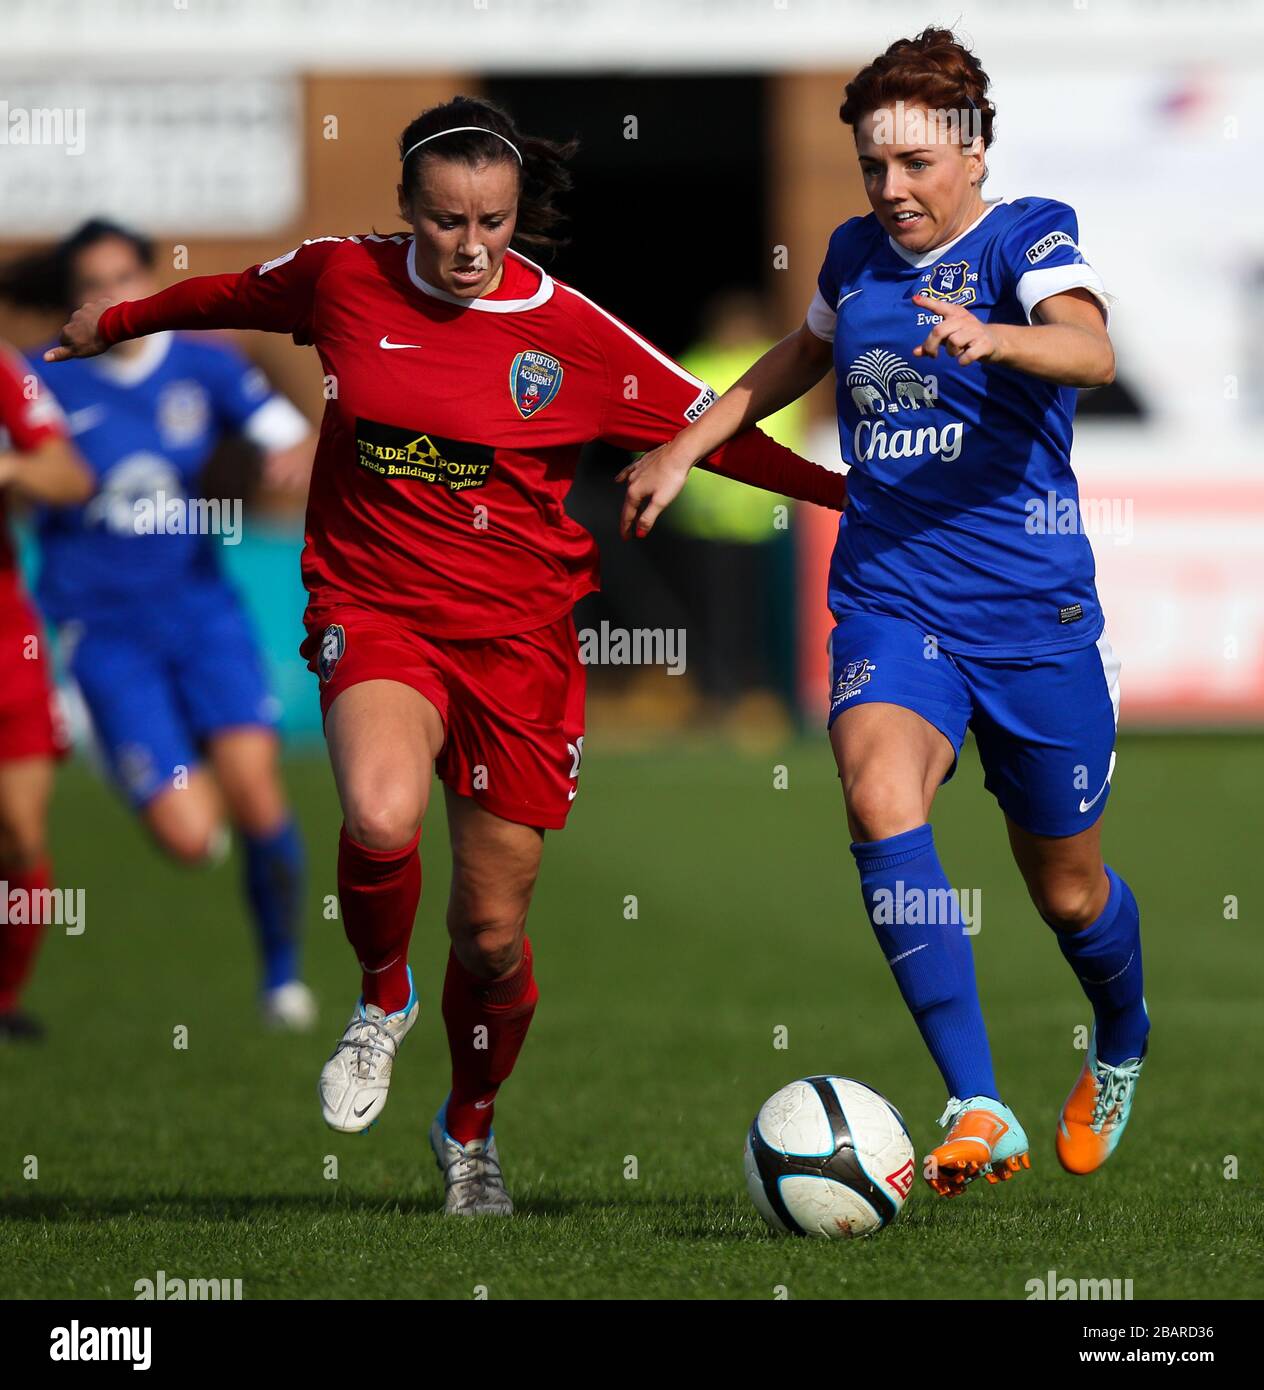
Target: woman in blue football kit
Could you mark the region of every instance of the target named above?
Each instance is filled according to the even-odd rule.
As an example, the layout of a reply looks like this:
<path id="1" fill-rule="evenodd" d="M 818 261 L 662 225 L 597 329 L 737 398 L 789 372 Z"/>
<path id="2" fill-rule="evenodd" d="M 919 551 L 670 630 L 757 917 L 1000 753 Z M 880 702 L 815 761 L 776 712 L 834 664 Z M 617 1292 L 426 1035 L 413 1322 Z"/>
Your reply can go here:
<path id="1" fill-rule="evenodd" d="M 928 1158 L 924 1174 L 935 1192 L 952 1197 L 982 1172 L 993 1183 L 1029 1166 L 1027 1135 L 998 1094 L 961 905 L 936 857 L 929 817 L 937 787 L 953 773 L 967 727 L 973 728 L 988 787 L 1004 813 L 1013 854 L 1033 899 L 1092 1005 L 1095 1023 L 1087 1058 L 1057 1120 L 1055 1150 L 1068 1172 L 1091 1173 L 1115 1150 L 1128 1118 L 1147 1043 L 1138 907 L 1125 881 L 1101 859 L 1100 828 L 1114 767 L 1119 667 L 1104 636 L 1090 545 L 1081 527 L 1068 534 L 1060 518 L 1080 513 L 1070 458 L 1075 391 L 1114 379 L 1105 288 L 1080 251 L 1073 209 L 1042 197 L 985 203 L 981 195 L 995 111 L 979 61 L 944 30 L 894 43 L 848 85 L 840 119 L 852 128 L 872 214 L 848 220 L 833 233 L 805 324 L 770 351 L 696 423 L 628 469 L 623 529 L 647 532 L 700 456 L 812 388 L 833 365 L 849 495 L 831 565 L 828 603 L 835 618 L 830 727 L 866 909 L 884 955 L 949 1091 L 944 1140 Z"/>
<path id="2" fill-rule="evenodd" d="M 36 594 L 44 613 L 57 626 L 65 665 L 83 697 L 113 779 L 162 849 L 182 863 L 215 860 L 226 846 L 221 813 L 241 835 L 247 898 L 262 958 L 262 1008 L 265 1022 L 281 1028 L 306 1028 L 315 1018 L 312 997 L 297 975 L 304 870 L 302 846 L 279 777 L 275 712 L 258 649 L 241 603 L 220 572 L 217 546 L 240 538 L 238 509 L 197 510 L 196 481 L 215 446 L 225 435 L 242 434 L 265 453 L 265 480 L 290 489 L 304 485 L 312 454 L 308 422 L 241 354 L 198 337 L 166 334 L 122 344 L 99 358 L 68 363 L 56 386 L 75 446 L 95 474 L 96 494 L 80 507 L 46 508 L 39 514 L 40 574 Z M 155 291 L 152 247 L 143 237 L 108 222 L 92 221 L 47 253 L 27 257 L 0 276 L 0 295 L 30 306 L 63 309 L 97 297 L 140 298 Z"/>

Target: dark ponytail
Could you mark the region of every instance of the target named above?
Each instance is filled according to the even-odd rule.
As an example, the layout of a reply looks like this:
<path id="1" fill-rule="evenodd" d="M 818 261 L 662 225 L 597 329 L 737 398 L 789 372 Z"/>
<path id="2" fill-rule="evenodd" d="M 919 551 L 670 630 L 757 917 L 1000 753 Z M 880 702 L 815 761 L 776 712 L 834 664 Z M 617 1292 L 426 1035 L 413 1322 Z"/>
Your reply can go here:
<path id="1" fill-rule="evenodd" d="M 399 153 L 403 162 L 401 181 L 406 199 L 410 201 L 419 193 L 426 161 L 440 159 L 475 167 L 485 164 L 506 162 L 519 169 L 519 206 L 513 242 L 552 252 L 566 242 L 554 233 L 563 218 L 553 199 L 571 188 L 572 182 L 567 162 L 578 146 L 574 139 L 561 144 L 521 133 L 503 108 L 483 99 L 459 96 L 425 111 L 408 125 L 399 138 Z M 415 150 L 414 145 L 430 136 L 439 136 Z M 521 167 L 510 144 L 521 154 Z M 477 130 L 458 130 L 457 127 L 482 127 Z"/>
<path id="2" fill-rule="evenodd" d="M 153 242 L 140 233 L 105 219 L 95 218 L 84 223 L 71 234 L 51 247 L 24 255 L 0 269 L 0 298 L 20 307 L 41 310 L 65 311 L 77 307 L 73 302 L 74 261 L 80 252 L 103 240 L 118 239 L 128 242 L 145 268 L 152 268 L 155 258 Z"/>

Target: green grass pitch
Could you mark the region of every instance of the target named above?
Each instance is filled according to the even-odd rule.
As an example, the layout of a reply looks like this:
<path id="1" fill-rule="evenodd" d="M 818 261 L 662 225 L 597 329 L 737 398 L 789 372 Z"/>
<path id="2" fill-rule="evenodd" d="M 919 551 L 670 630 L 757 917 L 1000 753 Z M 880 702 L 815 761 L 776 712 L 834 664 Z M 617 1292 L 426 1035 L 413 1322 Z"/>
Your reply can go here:
<path id="1" fill-rule="evenodd" d="M 1123 739 L 1107 823 L 1107 857 L 1131 880 L 1142 908 L 1153 1046 L 1128 1137 L 1108 1168 L 1089 1180 L 1063 1175 L 1052 1152 L 1055 1114 L 1082 1061 L 1073 1039 L 1088 1010 L 1049 933 L 1028 905 L 972 749 L 936 807 L 937 844 L 953 885 L 983 892 L 975 955 L 1003 1093 L 1031 1133 L 1033 1169 L 1003 1187 L 978 1183 L 958 1201 L 936 1200 L 919 1178 L 899 1223 L 874 1239 L 849 1243 L 775 1239 L 744 1195 L 739 1152 L 752 1115 L 769 1093 L 799 1075 L 850 1074 L 882 1090 L 905 1114 L 920 1155 L 933 1143 L 943 1092 L 863 918 L 836 779 L 824 739 L 796 742 L 762 757 L 698 744 L 615 754 L 593 739 L 571 828 L 550 836 L 531 922 L 542 1000 L 518 1070 L 498 1102 L 497 1135 L 518 1214 L 506 1223 L 445 1221 L 425 1130 L 446 1089 L 446 1054 L 439 1011 L 448 869 L 440 797 L 423 837 L 425 888 L 412 953 L 423 1013 L 402 1054 L 385 1117 L 367 1136 L 335 1137 L 320 1122 L 315 1078 L 353 1003 L 357 981 L 339 923 L 321 918 L 322 898 L 333 893 L 338 812 L 323 756 L 292 757 L 286 771 L 311 853 L 308 966 L 324 1012 L 315 1036 L 268 1038 L 255 1021 L 253 956 L 232 866 L 187 873 L 162 862 L 108 791 L 78 764 L 60 778 L 52 832 L 60 882 L 87 890 L 87 931 L 75 938 L 53 928 L 29 1002 L 53 1030 L 44 1049 L 0 1051 L 0 1296 L 132 1298 L 139 1278 L 241 1278 L 245 1297 L 923 1298 L 1023 1298 L 1030 1278 L 1131 1278 L 1134 1298 L 1259 1298 L 1261 1277 L 1260 929 L 1264 884 L 1258 809 L 1264 739 Z"/>

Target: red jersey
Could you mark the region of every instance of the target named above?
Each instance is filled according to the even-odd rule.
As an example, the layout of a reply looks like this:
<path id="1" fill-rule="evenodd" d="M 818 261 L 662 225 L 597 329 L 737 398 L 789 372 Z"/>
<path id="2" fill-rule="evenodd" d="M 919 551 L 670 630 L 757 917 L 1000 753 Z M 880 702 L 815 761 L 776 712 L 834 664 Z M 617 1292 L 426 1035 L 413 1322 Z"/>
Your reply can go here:
<path id="1" fill-rule="evenodd" d="M 517 253 L 508 252 L 498 290 L 479 299 L 459 299 L 420 278 L 411 235 L 319 238 L 246 272 L 190 279 L 148 299 L 111 307 L 101 316 L 100 333 L 107 343 L 172 328 L 240 328 L 284 332 L 317 348 L 324 366 L 327 398 L 309 496 L 302 569 L 311 614 L 347 602 L 391 613 L 420 633 L 447 638 L 487 638 L 526 632 L 552 622 L 599 585 L 596 543 L 563 509 L 582 446 L 597 438 L 630 450 L 651 448 L 670 439 L 716 398 L 709 388 L 597 305 Z M 798 498 L 842 509 L 844 478 L 805 460 L 752 429 L 706 461 L 713 470 Z"/>
<path id="2" fill-rule="evenodd" d="M 62 413 L 51 392 L 33 376 L 29 368 L 16 352 L 0 344 L 0 451 L 13 450 L 22 453 L 33 451 L 46 440 L 67 437 Z M 17 582 L 16 561 L 8 529 L 5 491 L 0 488 L 0 589 L 7 597 Z"/>

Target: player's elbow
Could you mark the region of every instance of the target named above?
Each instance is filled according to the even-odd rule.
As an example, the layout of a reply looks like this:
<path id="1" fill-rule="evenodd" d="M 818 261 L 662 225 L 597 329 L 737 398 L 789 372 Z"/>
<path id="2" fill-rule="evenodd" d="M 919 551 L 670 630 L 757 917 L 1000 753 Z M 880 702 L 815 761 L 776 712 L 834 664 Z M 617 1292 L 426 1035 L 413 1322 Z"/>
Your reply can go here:
<path id="1" fill-rule="evenodd" d="M 1099 374 L 1095 384 L 1099 386 L 1106 386 L 1111 384 L 1115 381 L 1116 373 L 1116 361 L 1112 346 L 1111 346 L 1108 339 L 1105 344 L 1105 348 Z"/>
<path id="2" fill-rule="evenodd" d="M 1109 339 L 1101 339 L 1099 350 L 1087 365 L 1082 380 L 1076 384 L 1084 388 L 1095 388 L 1109 385 L 1114 382 L 1116 374 L 1115 356 Z"/>

